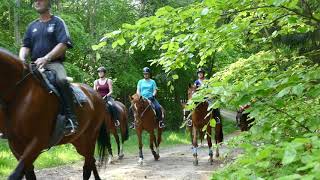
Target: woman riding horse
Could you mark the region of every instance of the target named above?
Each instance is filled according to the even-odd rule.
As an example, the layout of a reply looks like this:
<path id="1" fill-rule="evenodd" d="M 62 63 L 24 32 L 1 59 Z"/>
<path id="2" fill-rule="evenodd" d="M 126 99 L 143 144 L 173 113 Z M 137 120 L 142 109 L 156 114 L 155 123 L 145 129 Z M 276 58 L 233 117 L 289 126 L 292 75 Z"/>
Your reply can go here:
<path id="1" fill-rule="evenodd" d="M 152 106 L 156 113 L 156 117 L 159 123 L 159 127 L 162 128 L 166 127 L 165 126 L 163 116 L 162 108 L 158 101 L 157 101 L 155 97 L 157 93 L 157 87 L 156 82 L 152 79 L 151 78 L 151 72 L 150 68 L 146 67 L 144 67 L 143 70 L 144 79 L 139 80 L 136 93 L 139 96 L 141 96 L 149 100 L 152 104 Z"/>
<path id="2" fill-rule="evenodd" d="M 115 102 L 112 97 L 113 90 L 112 83 L 113 83 L 112 80 L 105 77 L 106 73 L 106 68 L 102 66 L 97 69 L 99 79 L 95 80 L 94 83 L 94 90 L 96 90 L 106 102 L 106 107 L 108 108 L 112 115 L 112 120 L 113 120 L 116 127 L 120 126 L 119 117 L 117 110 L 115 106 Z"/>
<path id="3" fill-rule="evenodd" d="M 197 106 L 193 111 L 191 115 L 192 123 L 193 146 L 194 165 L 198 165 L 198 158 L 197 149 L 198 151 L 197 135 L 198 131 L 204 129 L 202 128 L 206 127 L 207 140 L 209 149 L 209 160 L 210 164 L 213 164 L 213 157 L 211 136 L 212 128 L 210 125 L 210 120 L 214 119 L 216 121 L 215 130 L 215 138 L 216 144 L 223 142 L 222 121 L 221 115 L 219 109 L 214 109 L 209 112 L 207 108 L 211 105 L 209 100 L 205 100 L 205 101 L 198 104 L 197 105 Z M 195 85 L 189 87 L 188 92 L 188 99 L 191 99 L 193 95 L 198 89 L 199 87 L 203 85 L 203 81 L 205 80 L 205 72 L 201 67 L 197 72 L 199 79 L 195 81 Z M 219 155 L 219 150 L 217 146 L 216 153 L 216 157 L 220 156 Z"/>

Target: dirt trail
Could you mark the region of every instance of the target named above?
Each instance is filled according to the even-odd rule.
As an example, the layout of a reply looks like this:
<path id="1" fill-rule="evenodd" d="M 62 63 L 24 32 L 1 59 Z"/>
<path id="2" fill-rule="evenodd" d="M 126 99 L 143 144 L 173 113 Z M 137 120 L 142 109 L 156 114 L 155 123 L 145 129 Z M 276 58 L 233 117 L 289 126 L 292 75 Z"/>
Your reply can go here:
<path id="1" fill-rule="evenodd" d="M 240 150 L 229 150 L 224 145 L 220 149 L 220 155 L 225 156 L 228 150 L 230 151 L 227 158 L 215 158 L 213 166 L 208 163 L 208 147 L 203 147 L 199 148 L 199 166 L 193 166 L 193 158 L 191 150 L 191 145 L 180 145 L 175 147 L 163 149 L 160 148 L 160 160 L 155 162 L 150 151 L 144 148 L 144 153 L 145 157 L 143 165 L 137 165 L 138 157 L 133 155 L 128 155 L 122 160 L 116 160 L 114 164 L 108 165 L 99 169 L 99 173 L 102 179 L 115 180 L 136 180 L 140 179 L 169 180 L 177 179 L 182 180 L 205 180 L 209 179 L 213 172 L 219 168 L 223 167 L 228 162 L 235 158 L 240 152 Z M 78 163 L 76 164 L 41 170 L 36 172 L 38 179 L 71 180 L 75 180 L 82 179 L 82 163 Z M 226 140 L 233 136 L 237 135 L 240 132 L 236 131 L 226 137 Z"/>

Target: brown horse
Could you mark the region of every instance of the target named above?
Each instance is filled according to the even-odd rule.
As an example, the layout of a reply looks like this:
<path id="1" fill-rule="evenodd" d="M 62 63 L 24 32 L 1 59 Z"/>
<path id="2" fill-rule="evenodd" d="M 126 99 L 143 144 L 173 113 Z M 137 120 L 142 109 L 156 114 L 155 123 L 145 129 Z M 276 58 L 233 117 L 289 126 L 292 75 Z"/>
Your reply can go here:
<path id="1" fill-rule="evenodd" d="M 254 120 L 254 118 L 250 118 L 249 115 L 249 113 L 245 112 L 244 111 L 249 108 L 250 108 L 250 105 L 244 105 L 246 106 L 241 106 L 239 110 L 237 111 L 236 120 L 237 125 L 240 129 L 242 131 L 247 131 L 252 127 L 252 123 Z"/>
<path id="2" fill-rule="evenodd" d="M 121 139 L 121 143 L 118 135 L 117 128 L 112 120 L 108 121 L 107 126 L 109 127 L 110 131 L 113 135 L 116 141 L 117 145 L 118 155 L 118 159 L 122 159 L 124 156 L 123 149 L 123 145 L 126 140 L 128 140 L 129 136 L 128 119 L 128 113 L 127 109 L 124 104 L 118 101 L 114 101 L 115 103 L 115 107 L 116 107 L 119 118 L 120 124 Z M 110 148 L 108 148 L 109 156 L 108 163 L 109 165 L 112 161 L 113 154 L 112 153 L 112 149 L 110 145 Z"/>
<path id="3" fill-rule="evenodd" d="M 143 164 L 143 159 L 142 146 L 143 148 L 142 139 L 142 134 L 143 130 L 146 130 L 150 135 L 150 148 L 155 160 L 157 160 L 160 158 L 159 151 L 159 146 L 161 142 L 162 127 L 160 129 L 158 124 L 159 124 L 156 119 L 155 111 L 153 109 L 150 101 L 136 94 L 129 98 L 131 98 L 132 109 L 134 114 L 135 124 L 135 128 L 137 133 L 139 144 L 139 159 L 138 163 Z M 157 140 L 154 133 L 154 132 L 155 129 L 157 129 Z M 154 150 L 154 146 L 156 147 L 156 151 Z M 163 114 L 164 114 L 164 110 L 162 110 Z M 164 115 L 163 116 L 164 119 Z"/>
<path id="4" fill-rule="evenodd" d="M 4 132 L 8 137 L 8 141 L 11 151 L 19 162 L 16 168 L 9 177 L 9 180 L 22 179 L 24 175 L 26 179 L 36 179 L 33 163 L 36 159 L 49 145 L 59 109 L 59 103 L 58 99 L 55 95 L 51 94 L 43 87 L 38 79 L 32 75 L 27 65 L 23 64 L 17 57 L 0 48 L 0 101 L 1 107 L 0 111 L 2 115 L 0 117 L 0 131 Z M 101 97 L 92 89 L 88 86 L 81 84 L 73 84 L 79 86 L 88 98 L 88 101 L 76 109 L 76 113 L 79 121 L 79 127 L 76 133 L 70 136 L 65 137 L 57 144 L 64 144 L 69 143 L 73 144 L 79 154 L 83 155 L 85 159 L 83 170 L 83 179 L 89 179 L 93 170 L 95 179 L 100 179 L 95 163 L 94 153 L 96 141 L 98 138 L 98 151 L 101 162 L 107 154 L 106 149 L 110 144 L 107 129 L 105 123 L 111 117 L 105 111 L 105 105 Z"/>
<path id="5" fill-rule="evenodd" d="M 197 135 L 198 131 L 200 130 L 200 131 L 206 126 L 207 139 L 209 150 L 209 161 L 211 165 L 213 164 L 213 160 L 212 143 L 211 138 L 212 128 L 209 123 L 211 119 L 215 119 L 216 123 L 215 130 L 215 140 L 216 144 L 220 143 L 223 141 L 222 120 L 219 109 L 214 109 L 208 114 L 208 110 L 207 110 L 209 105 L 207 101 L 204 102 L 200 103 L 199 103 L 195 109 L 193 111 L 191 116 L 192 120 L 193 148 L 193 153 L 194 159 L 193 163 L 194 165 L 198 165 L 197 148 L 198 150 Z M 197 88 L 194 86 L 190 85 L 188 89 L 188 99 L 191 99 L 193 94 L 195 93 Z M 219 155 L 219 149 L 217 146 L 216 151 L 216 157 L 220 156 Z"/>
<path id="6" fill-rule="evenodd" d="M 193 127 L 191 117 L 190 118 L 191 111 L 186 109 L 187 102 L 186 101 L 182 101 L 181 104 L 183 111 L 183 120 L 186 126 L 186 130 L 188 131 L 190 135 L 191 145 L 193 145 L 193 136 L 192 131 Z M 203 143 L 205 133 L 201 130 L 198 131 L 198 132 L 200 140 L 200 147 L 203 146 L 204 146 Z"/>

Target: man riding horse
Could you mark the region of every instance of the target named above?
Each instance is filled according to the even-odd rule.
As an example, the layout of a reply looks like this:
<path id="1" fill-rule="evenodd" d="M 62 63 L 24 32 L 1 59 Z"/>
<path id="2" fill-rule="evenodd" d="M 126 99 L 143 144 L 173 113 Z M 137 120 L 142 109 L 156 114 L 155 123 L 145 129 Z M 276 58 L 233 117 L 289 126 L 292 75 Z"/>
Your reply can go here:
<path id="1" fill-rule="evenodd" d="M 75 109 L 73 101 L 73 94 L 69 83 L 66 78 L 67 78 L 66 72 L 63 65 L 63 61 L 65 60 L 65 55 L 67 48 L 72 48 L 72 45 L 69 32 L 67 27 L 64 21 L 59 17 L 52 15 L 50 11 L 51 5 L 50 0 L 35 0 L 35 8 L 39 15 L 39 19 L 35 20 L 29 25 L 23 39 L 22 49 L 21 47 L 20 51 L 19 56 L 22 61 L 26 61 L 27 58 L 30 54 L 31 58 L 31 61 L 36 64 L 38 68 L 42 68 L 50 70 L 56 72 L 56 84 L 65 108 L 65 115 L 67 119 L 67 124 L 65 128 L 66 134 L 74 134 L 78 126 L 78 122 L 75 113 Z"/>

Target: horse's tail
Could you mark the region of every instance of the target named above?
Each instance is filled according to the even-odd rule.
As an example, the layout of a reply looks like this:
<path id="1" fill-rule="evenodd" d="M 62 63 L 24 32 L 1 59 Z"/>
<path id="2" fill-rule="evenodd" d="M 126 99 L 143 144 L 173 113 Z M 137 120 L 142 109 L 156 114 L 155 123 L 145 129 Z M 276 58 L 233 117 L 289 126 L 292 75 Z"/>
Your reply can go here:
<path id="1" fill-rule="evenodd" d="M 107 151 L 105 150 L 111 148 L 110 137 L 110 135 L 108 131 L 107 132 L 107 127 L 105 122 L 103 122 L 100 128 L 98 139 L 98 144 L 97 142 L 98 148 L 98 155 L 100 163 L 103 164 L 104 160 L 108 155 Z"/>

